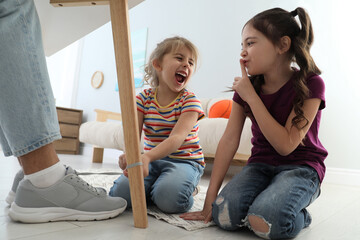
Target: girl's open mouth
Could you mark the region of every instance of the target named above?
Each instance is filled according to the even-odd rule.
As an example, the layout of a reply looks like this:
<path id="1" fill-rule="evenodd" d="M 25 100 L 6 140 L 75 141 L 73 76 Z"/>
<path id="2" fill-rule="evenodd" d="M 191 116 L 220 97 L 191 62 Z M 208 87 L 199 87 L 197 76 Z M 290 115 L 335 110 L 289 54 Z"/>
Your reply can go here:
<path id="1" fill-rule="evenodd" d="M 176 72 L 175 75 L 177 82 L 181 84 L 182 83 L 184 82 L 187 76 L 186 73 L 182 72 Z"/>

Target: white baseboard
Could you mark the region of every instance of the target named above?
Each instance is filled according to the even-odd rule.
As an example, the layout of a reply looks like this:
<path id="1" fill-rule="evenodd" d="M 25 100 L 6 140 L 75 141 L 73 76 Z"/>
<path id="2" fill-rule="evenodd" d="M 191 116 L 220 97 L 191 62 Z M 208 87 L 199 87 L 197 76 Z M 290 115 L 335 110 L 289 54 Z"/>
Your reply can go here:
<path id="1" fill-rule="evenodd" d="M 340 168 L 327 168 L 324 180 L 323 182 L 326 183 L 336 184 L 354 186 L 360 186 L 360 170 L 356 170 Z"/>

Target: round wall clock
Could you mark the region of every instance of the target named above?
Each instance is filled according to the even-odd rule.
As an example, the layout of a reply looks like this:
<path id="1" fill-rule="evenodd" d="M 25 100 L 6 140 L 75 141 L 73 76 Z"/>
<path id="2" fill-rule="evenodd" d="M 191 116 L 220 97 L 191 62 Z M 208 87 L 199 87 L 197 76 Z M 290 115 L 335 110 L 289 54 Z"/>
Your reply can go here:
<path id="1" fill-rule="evenodd" d="M 92 87 L 97 89 L 97 88 L 101 87 L 101 84 L 102 86 L 104 80 L 104 76 L 103 72 L 99 71 L 97 71 L 92 75 L 91 82 Z"/>

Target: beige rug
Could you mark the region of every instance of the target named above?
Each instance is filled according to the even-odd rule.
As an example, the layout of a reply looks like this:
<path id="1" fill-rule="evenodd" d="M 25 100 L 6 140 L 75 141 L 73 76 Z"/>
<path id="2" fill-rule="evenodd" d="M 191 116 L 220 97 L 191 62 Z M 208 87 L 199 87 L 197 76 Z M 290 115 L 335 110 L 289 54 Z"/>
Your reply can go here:
<path id="1" fill-rule="evenodd" d="M 84 170 L 76 170 L 80 174 L 78 175 L 90 184 L 95 187 L 100 187 L 104 188 L 108 193 L 113 184 L 113 181 L 117 179 L 120 175 L 122 173 L 121 170 L 117 171 L 113 169 L 88 169 Z M 155 217 L 156 219 L 163 220 L 168 223 L 185 229 L 189 231 L 197 230 L 203 228 L 215 225 L 211 222 L 206 224 L 201 221 L 186 221 L 179 217 L 180 214 L 167 214 L 162 212 L 155 206 L 150 206 L 147 211 L 148 215 Z M 200 188 L 200 192 L 194 197 L 194 204 L 190 211 L 198 211 L 202 210 L 202 209 L 206 194 L 206 188 Z"/>

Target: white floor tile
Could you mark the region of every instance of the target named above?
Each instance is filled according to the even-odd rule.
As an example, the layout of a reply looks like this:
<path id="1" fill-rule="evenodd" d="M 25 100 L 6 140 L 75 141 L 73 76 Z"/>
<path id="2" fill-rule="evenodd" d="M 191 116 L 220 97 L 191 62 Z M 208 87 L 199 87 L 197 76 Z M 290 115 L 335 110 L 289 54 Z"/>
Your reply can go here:
<path id="1" fill-rule="evenodd" d="M 79 227 L 67 222 L 45 223 L 43 224 L 28 224 L 16 223 L 12 221 L 8 216 L 0 217 L 0 239 L 16 239 L 23 238 L 34 237 L 35 240 L 38 236 L 45 236 L 52 233 L 59 235 L 65 230 L 77 228 Z"/>

